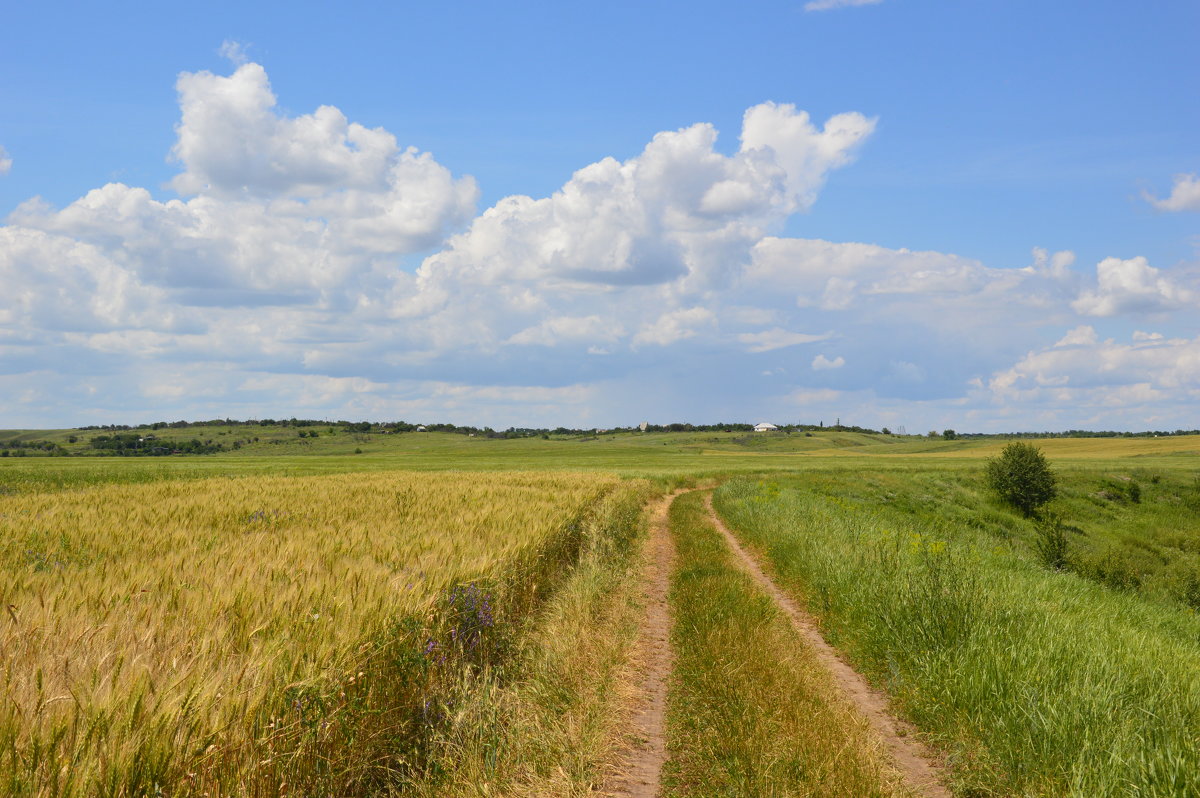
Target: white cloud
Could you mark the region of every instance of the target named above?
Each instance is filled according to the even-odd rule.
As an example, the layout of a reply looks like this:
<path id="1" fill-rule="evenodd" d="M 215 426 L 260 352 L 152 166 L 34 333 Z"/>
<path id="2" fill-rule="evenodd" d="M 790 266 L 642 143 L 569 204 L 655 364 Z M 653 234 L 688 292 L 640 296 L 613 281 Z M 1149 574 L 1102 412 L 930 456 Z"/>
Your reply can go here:
<path id="1" fill-rule="evenodd" d="M 837 276 L 833 276 L 827 280 L 820 304 L 821 308 L 827 310 L 844 310 L 850 307 L 855 297 L 856 281 Z"/>
<path id="2" fill-rule="evenodd" d="M 221 57 L 226 59 L 236 66 L 240 66 L 248 62 L 248 57 L 247 52 L 248 46 L 239 41 L 226 39 L 222 43 L 218 49 L 218 53 Z"/>
<path id="3" fill-rule="evenodd" d="M 823 11 L 846 7 L 880 4 L 884 0 L 811 0 L 804 5 L 804 11 Z"/>
<path id="4" fill-rule="evenodd" d="M 1159 199 L 1147 193 L 1143 194 L 1144 198 L 1154 206 L 1160 210 L 1172 212 L 1185 211 L 1200 211 L 1200 176 L 1193 174 L 1179 174 L 1175 176 L 1171 193 L 1167 198 Z"/>
<path id="5" fill-rule="evenodd" d="M 699 328 L 713 324 L 716 320 L 714 315 L 710 310 L 700 307 L 693 307 L 665 313 L 656 320 L 643 326 L 633 338 L 634 346 L 648 345 L 666 346 L 696 335 Z"/>
<path id="6" fill-rule="evenodd" d="M 424 285 L 469 279 L 484 284 L 519 281 L 625 286 L 664 284 L 684 278 L 696 285 L 720 284 L 746 262 L 751 247 L 787 215 L 810 206 L 829 171 L 849 163 L 861 142 L 872 132 L 875 122 L 855 113 L 836 115 L 819 130 L 794 106 L 765 103 L 746 111 L 741 146 L 733 157 L 715 152 L 716 131 L 707 123 L 657 134 L 640 155 L 623 163 L 609 157 L 577 171 L 561 189 L 543 200 L 518 195 L 506 198 L 477 218 L 467 232 L 453 238 L 448 249 L 427 259 L 418 275 Z"/>
<path id="7" fill-rule="evenodd" d="M 280 114 L 261 65 L 245 64 L 228 77 L 186 73 L 179 78 L 182 118 L 174 151 L 185 169 L 172 183 L 192 199 L 159 202 L 145 189 L 114 183 L 95 190 L 59 211 L 36 199 L 20 205 L 8 222 L 89 243 L 144 282 L 173 290 L 176 301 L 202 305 L 255 305 L 336 300 L 331 293 L 350 294 L 367 289 L 362 282 L 393 282 L 379 271 L 395 271 L 394 259 L 436 245 L 472 216 L 477 190 L 472 178 L 456 178 L 428 154 L 400 148 L 391 134 L 348 123 L 338 110 L 326 105 L 310 116 L 290 117 Z"/>
<path id="8" fill-rule="evenodd" d="M 1055 347 L 1078 346 L 1090 346 L 1096 344 L 1097 340 L 1096 330 L 1091 326 L 1087 325 L 1081 325 L 1067 332 L 1058 342 L 1054 344 Z"/>
<path id="9" fill-rule="evenodd" d="M 1098 288 L 1084 291 L 1071 305 L 1080 314 L 1102 317 L 1126 313 L 1150 313 L 1171 310 L 1195 303 L 1200 296 L 1192 289 L 1179 285 L 1149 264 L 1146 258 L 1141 256 L 1125 260 L 1113 257 L 1106 258 L 1097 265 Z"/>
<path id="10" fill-rule="evenodd" d="M 827 358 L 824 354 L 819 354 L 812 360 L 811 368 L 816 371 L 839 369 L 846 365 L 844 357 L 838 356 L 831 360 Z"/>
<path id="11" fill-rule="evenodd" d="M 1057 347 L 1030 352 L 1012 367 L 995 372 L 986 387 L 998 401 L 1033 402 L 1053 399 L 1061 402 L 1081 401 L 1091 404 L 1124 405 L 1163 400 L 1186 401 L 1187 392 L 1200 391 L 1200 338 L 1143 339 L 1132 344 L 1118 343 L 1110 339 L 1102 341 L 1094 339 L 1083 345 L 1068 348 Z"/>
<path id="12" fill-rule="evenodd" d="M 0 146 L 0 176 L 3 176 L 9 173 L 11 169 L 13 161 L 3 146 Z"/>
<path id="13" fill-rule="evenodd" d="M 552 347 L 560 344 L 574 341 L 591 342 L 614 342 L 624 336 L 624 330 L 619 324 L 614 325 L 597 314 L 585 317 L 554 317 L 546 319 L 539 324 L 525 329 L 510 337 L 507 342 L 511 344 L 528 345 L 533 344 Z"/>
<path id="14" fill-rule="evenodd" d="M 1200 390 L 1186 375 L 1193 347 L 1171 339 L 1200 294 L 1185 267 L 1160 272 L 1142 258 L 1103 260 L 1093 281 L 1073 270 L 1074 253 L 1034 250 L 1031 262 L 998 269 L 955 254 L 772 236 L 788 216 L 812 206 L 830 173 L 850 162 L 875 123 L 858 114 L 840 114 L 818 126 L 793 106 L 766 103 L 747 110 L 737 152 L 717 152 L 715 130 L 705 123 L 654 135 L 642 152 L 625 161 L 608 158 L 580 169 L 549 197 L 508 196 L 472 220 L 476 185 L 383 131 L 352 123 L 330 105 L 300 116 L 281 112 L 261 66 L 247 63 L 225 77 L 199 73 L 180 77 L 177 199 L 157 199 L 148 189 L 116 183 L 99 187 L 59 210 L 36 198 L 19 206 L 0 229 L 0 391 L 33 397 L 25 414 L 57 413 L 60 421 L 227 415 L 329 414 L 344 418 L 423 417 L 474 423 L 564 421 L 610 424 L 656 416 L 733 417 L 819 412 L 864 421 L 877 410 L 894 427 L 908 403 L 924 403 L 933 426 L 963 426 L 966 403 L 1023 424 L 1035 416 L 1004 415 L 1026 399 L 1050 413 L 1083 390 L 1111 390 L 1120 402 L 1170 405 L 1172 392 Z M 832 369 L 845 392 L 808 389 L 787 376 Z M 1156 333 L 1134 332 L 1122 315 L 1152 313 Z M 838 356 L 786 348 L 837 338 Z M 403 259 L 442 244 L 412 273 Z M 1088 401 L 1117 413 L 1096 394 Z"/>
<path id="15" fill-rule="evenodd" d="M 770 351 L 799 344 L 816 342 L 826 340 L 831 337 L 830 333 L 816 335 L 789 331 L 778 327 L 754 333 L 743 333 L 737 335 L 737 340 L 746 345 L 747 351 L 755 353 Z"/>
<path id="16" fill-rule="evenodd" d="M 1035 247 L 1032 251 L 1034 263 L 1025 270 L 1029 272 L 1057 280 L 1064 280 L 1070 277 L 1070 269 L 1076 259 L 1075 253 L 1068 251 L 1062 251 L 1051 254 L 1043 248 Z"/>
<path id="17" fill-rule="evenodd" d="M 177 84 L 182 117 L 172 155 L 183 164 L 184 172 L 173 179 L 172 186 L 183 195 L 206 193 L 231 196 L 319 195 L 329 188 L 383 190 L 388 164 L 400 150 L 394 137 L 382 129 L 373 130 L 350 122 L 333 106 L 322 106 L 313 113 L 292 118 L 280 115 L 264 67 L 247 62 L 228 77 L 205 72 L 180 74 Z"/>
<path id="18" fill-rule="evenodd" d="M 178 319 L 172 309 L 164 306 L 164 292 L 139 281 L 136 275 L 124 268 L 95 246 L 66 237 L 10 226 L 1 226 L 0 231 L 0 282 L 5 288 L 0 294 L 0 322 L 32 340 L 40 330 L 63 331 L 99 331 L 117 328 L 149 328 L 168 329 L 176 326 Z"/>
<path id="19" fill-rule="evenodd" d="M 747 277 L 759 281 L 769 281 L 779 289 L 796 292 L 801 306 L 823 305 L 827 309 L 845 309 L 857 295 L 904 294 L 935 294 L 958 295 L 977 291 L 987 285 L 1003 281 L 1011 286 L 1025 280 L 1032 272 L 987 268 L 977 261 L 938 252 L 915 252 L 904 249 L 895 250 L 869 244 L 832 242 L 813 239 L 794 239 L 765 237 L 757 243 Z"/>
<path id="20" fill-rule="evenodd" d="M 449 231 L 471 218 L 479 192 L 472 177 L 455 178 L 427 153 L 400 147 L 391 132 L 350 122 L 335 106 L 322 106 L 312 113 L 293 117 L 280 114 L 264 68 L 248 62 L 226 77 L 205 72 L 181 74 L 177 82 L 182 116 L 172 154 L 184 168 L 170 183 L 180 194 L 252 202 L 278 220 L 327 220 L 327 234 L 344 250 L 409 252 L 435 245 Z"/>

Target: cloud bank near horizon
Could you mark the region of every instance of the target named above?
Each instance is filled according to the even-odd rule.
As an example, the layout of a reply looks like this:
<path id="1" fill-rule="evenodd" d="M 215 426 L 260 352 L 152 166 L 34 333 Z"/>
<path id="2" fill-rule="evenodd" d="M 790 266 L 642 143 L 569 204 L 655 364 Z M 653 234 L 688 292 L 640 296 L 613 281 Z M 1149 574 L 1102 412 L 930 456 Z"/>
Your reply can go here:
<path id="1" fill-rule="evenodd" d="M 294 116 L 281 111 L 262 65 L 244 61 L 226 76 L 203 72 L 180 74 L 174 199 L 120 183 L 107 183 L 61 209 L 34 198 L 20 205 L 0 228 L 0 376 L 10 427 L 185 417 L 310 415 L 588 426 L 655 420 L 840 418 L 864 424 L 972 428 L 1195 426 L 1190 409 L 1200 395 L 1200 340 L 1190 322 L 1200 305 L 1200 281 L 1191 267 L 1165 268 L 1133 253 L 1077 269 L 1072 253 L 1034 250 L 1030 263 L 1001 269 L 953 254 L 779 236 L 785 220 L 812 207 L 830 176 L 850 164 L 875 132 L 876 120 L 852 111 L 818 122 L 793 105 L 765 102 L 746 110 L 736 148 L 723 152 L 709 123 L 655 134 L 639 154 L 622 162 L 609 157 L 579 169 L 549 197 L 509 196 L 479 213 L 477 184 L 381 128 L 354 123 L 332 105 Z"/>

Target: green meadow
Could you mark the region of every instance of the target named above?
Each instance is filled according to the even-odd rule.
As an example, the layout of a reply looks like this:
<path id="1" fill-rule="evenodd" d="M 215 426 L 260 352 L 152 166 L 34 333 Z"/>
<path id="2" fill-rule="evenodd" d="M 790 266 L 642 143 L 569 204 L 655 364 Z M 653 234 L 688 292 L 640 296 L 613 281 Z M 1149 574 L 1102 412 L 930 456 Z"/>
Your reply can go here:
<path id="1" fill-rule="evenodd" d="M 328 790 L 357 795 L 588 795 L 621 767 L 640 612 L 639 562 L 649 523 L 638 508 L 670 490 L 715 487 L 714 508 L 786 592 L 815 616 L 824 634 L 938 753 L 954 795 L 1184 796 L 1200 790 L 1200 436 L 1036 439 L 1057 477 L 1059 496 L 1032 518 L 1004 504 L 984 485 L 984 464 L 1009 441 L 998 438 L 955 440 L 848 432 L 605 432 L 519 437 L 282 426 L 216 425 L 135 431 L 169 452 L 197 443 L 216 453 L 108 457 L 90 442 L 105 430 L 0 431 L 0 523 L 5 524 L 4 712 L 0 712 L 0 780 L 13 795 L 261 795 Z M 859 720 L 838 699 L 770 603 L 739 571 L 701 513 L 701 492 L 677 498 L 669 520 L 678 553 L 671 584 L 676 662 L 670 689 L 664 790 L 673 795 L 883 795 L 904 793 Z M 347 604 L 341 585 L 397 584 L 412 564 L 378 559 L 374 551 L 448 551 L 422 596 L 374 591 L 357 627 L 320 640 L 296 634 L 283 602 L 260 602 L 251 579 L 259 565 L 296 597 L 316 584 L 322 605 Z M 212 607 L 178 588 L 222 573 L 221 551 L 238 552 L 241 583 Z M 125 611 L 128 600 L 170 588 L 175 604 Z M 516 522 L 511 508 L 538 495 L 538 528 Z M 464 594 L 471 596 L 471 646 L 459 643 Z M 240 681 L 261 655 L 253 693 L 221 688 Z M 460 541 L 476 539 L 488 549 L 470 561 Z M 105 682 L 105 662 L 132 664 Z M 296 696 L 307 696 L 301 716 L 287 714 Z M 1046 555 L 1047 535 L 1061 540 L 1055 558 Z M 71 680 L 77 671 L 91 673 L 86 691 Z M 135 735 L 128 718 L 153 719 Z M 138 630 L 160 628 L 161 645 Z M 211 650 L 219 669 L 194 652 Z M 158 538 L 175 554 L 154 553 Z"/>

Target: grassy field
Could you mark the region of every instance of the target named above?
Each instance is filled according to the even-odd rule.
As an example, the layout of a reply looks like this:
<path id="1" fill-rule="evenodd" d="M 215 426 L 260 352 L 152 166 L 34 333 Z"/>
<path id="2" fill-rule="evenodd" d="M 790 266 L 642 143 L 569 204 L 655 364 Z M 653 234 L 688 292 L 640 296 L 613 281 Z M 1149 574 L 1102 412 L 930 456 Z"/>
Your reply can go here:
<path id="1" fill-rule="evenodd" d="M 220 432 L 260 441 L 233 451 L 207 455 L 154 457 L 50 456 L 0 457 L 0 492 L 55 489 L 110 483 L 246 475 L 304 475 L 396 470 L 519 470 L 604 471 L 626 476 L 686 479 L 820 468 L 851 471 L 859 469 L 913 471 L 941 466 L 943 470 L 971 470 L 1003 448 L 1004 440 L 950 441 L 829 431 L 806 434 L 702 433 L 621 433 L 557 438 L 493 439 L 440 432 L 386 434 L 322 433 L 316 438 L 299 438 L 296 430 L 282 427 L 217 427 L 198 430 L 159 430 L 155 434 L 184 440 L 201 434 L 205 440 L 221 440 Z M 1172 436 L 1160 438 L 1047 439 L 1036 442 L 1051 460 L 1064 469 L 1142 468 L 1177 473 L 1200 470 L 1200 436 Z M 81 439 L 75 444 L 66 444 L 66 452 L 86 452 L 86 438 L 97 431 L 0 431 L 0 444 L 14 437 L 65 440 L 72 433 Z"/>
<path id="2" fill-rule="evenodd" d="M 1178 795 L 1199 793 L 1200 676 L 1200 437 L 1037 440 L 1059 476 L 1060 494 L 1039 523 L 1000 504 L 983 486 L 983 463 L 1006 443 L 998 440 L 950 441 L 826 431 L 809 434 L 633 433 L 500 439 L 437 432 L 380 434 L 238 427 L 155 431 L 164 439 L 241 440 L 239 448 L 205 456 L 0 456 L 0 593 L 5 694 L 0 707 L 0 790 L 9 794 L 72 795 L 239 794 L 586 795 L 600 783 L 621 743 L 620 710 L 639 613 L 633 559 L 642 533 L 638 508 L 654 493 L 702 480 L 720 483 L 717 508 L 821 620 L 828 634 L 946 757 L 958 795 Z M 674 794 L 833 794 L 804 781 L 836 760 L 848 794 L 888 794 L 889 783 L 792 643 L 786 626 L 731 564 L 689 496 L 672 515 L 681 556 L 673 594 L 679 667 L 671 708 Z M 86 451 L 88 431 L 0 432 L 0 441 L 56 439 L 67 453 Z M 1038 548 L 1049 529 L 1066 539 L 1065 557 L 1050 564 Z"/>
<path id="3" fill-rule="evenodd" d="M 979 478 L 961 472 L 915 471 L 903 473 L 815 473 L 782 479 L 730 481 L 717 492 L 717 507 L 748 543 L 762 550 L 781 580 L 818 615 L 831 641 L 892 695 L 907 716 L 947 754 L 958 793 L 966 795 L 1190 795 L 1200 793 L 1200 754 L 1195 743 L 1200 724 L 1200 620 L 1193 609 L 1161 595 L 1120 588 L 1068 571 L 1053 571 L 1040 562 L 1032 545 L 1033 531 L 968 489 Z M 1078 490 L 1108 471 L 1074 473 L 1067 508 L 1078 502 Z"/>

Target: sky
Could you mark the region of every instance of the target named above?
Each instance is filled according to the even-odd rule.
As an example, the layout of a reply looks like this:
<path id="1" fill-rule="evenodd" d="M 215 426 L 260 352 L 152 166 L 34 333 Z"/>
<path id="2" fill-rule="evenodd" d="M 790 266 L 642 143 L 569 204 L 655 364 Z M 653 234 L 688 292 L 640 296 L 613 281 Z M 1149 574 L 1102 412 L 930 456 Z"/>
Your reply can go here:
<path id="1" fill-rule="evenodd" d="M 0 428 L 37 428 L 182 419 L 292 417 L 589 428 L 677 422 L 843 423 L 910 432 L 1200 428 L 1200 3 L 1000 0 L 769 0 L 757 3 L 396 3 L 16 4 L 0 23 Z"/>

